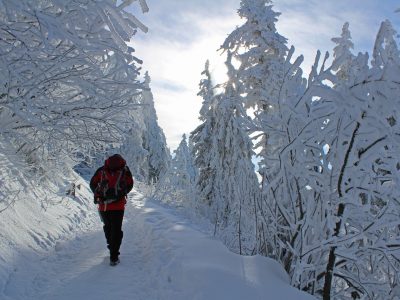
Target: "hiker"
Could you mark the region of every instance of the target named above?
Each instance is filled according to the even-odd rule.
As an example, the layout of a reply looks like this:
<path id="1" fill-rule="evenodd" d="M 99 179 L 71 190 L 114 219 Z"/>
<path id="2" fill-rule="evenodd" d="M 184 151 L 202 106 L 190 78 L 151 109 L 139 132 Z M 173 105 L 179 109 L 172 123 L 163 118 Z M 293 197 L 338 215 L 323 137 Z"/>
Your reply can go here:
<path id="1" fill-rule="evenodd" d="M 96 171 L 90 182 L 90 187 L 94 195 L 94 203 L 97 204 L 101 219 L 104 224 L 103 228 L 108 248 L 110 252 L 110 265 L 115 267 L 119 262 L 119 251 L 123 236 L 122 225 L 125 207 L 127 200 L 127 194 L 133 189 L 133 180 L 132 175 L 125 161 L 121 155 L 115 154 L 106 159 L 105 164 Z"/>

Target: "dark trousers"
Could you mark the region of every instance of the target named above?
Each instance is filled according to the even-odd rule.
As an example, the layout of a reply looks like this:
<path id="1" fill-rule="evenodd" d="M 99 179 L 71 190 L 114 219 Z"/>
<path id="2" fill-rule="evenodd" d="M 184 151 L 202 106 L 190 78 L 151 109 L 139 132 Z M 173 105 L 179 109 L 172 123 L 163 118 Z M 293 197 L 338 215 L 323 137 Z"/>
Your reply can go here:
<path id="1" fill-rule="evenodd" d="M 107 242 L 107 246 L 110 251 L 110 260 L 115 261 L 117 260 L 120 253 L 119 251 L 123 237 L 122 224 L 124 213 L 122 209 L 117 211 L 100 211 L 101 218 L 104 224 L 103 228 Z"/>

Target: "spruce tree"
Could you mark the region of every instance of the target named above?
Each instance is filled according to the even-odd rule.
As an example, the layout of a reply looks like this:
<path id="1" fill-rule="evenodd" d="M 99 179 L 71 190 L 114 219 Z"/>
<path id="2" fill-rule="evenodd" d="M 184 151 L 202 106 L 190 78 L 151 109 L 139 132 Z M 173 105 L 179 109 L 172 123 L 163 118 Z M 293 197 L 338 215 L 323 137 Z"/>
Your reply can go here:
<path id="1" fill-rule="evenodd" d="M 156 183 L 165 173 L 167 171 L 170 160 L 170 155 L 167 147 L 165 135 L 159 126 L 155 108 L 154 105 L 154 101 L 150 86 L 151 78 L 146 71 L 145 77 L 144 88 L 142 95 L 141 107 L 143 115 L 144 128 L 143 137 L 143 148 L 148 151 L 148 183 Z"/>
<path id="2" fill-rule="evenodd" d="M 248 136 L 245 125 L 247 119 L 243 105 L 243 100 L 238 91 L 238 83 L 235 70 L 231 62 L 231 55 L 228 55 L 227 66 L 230 79 L 225 86 L 225 92 L 214 99 L 213 111 L 214 123 L 207 135 L 210 142 L 208 149 L 204 149 L 209 159 L 207 166 L 209 172 L 212 176 L 212 181 L 202 182 L 203 177 L 199 177 L 199 185 L 205 187 L 200 195 L 205 198 L 208 205 L 207 215 L 215 225 L 215 233 L 222 238 L 231 249 L 242 254 L 248 254 L 253 252 L 255 247 L 255 205 L 258 195 L 258 183 L 253 164 L 251 160 L 253 155 L 252 144 Z"/>
<path id="3" fill-rule="evenodd" d="M 207 206 L 211 205 L 208 195 L 214 181 L 215 175 L 213 168 L 210 164 L 213 158 L 210 155 L 210 151 L 212 140 L 212 134 L 215 127 L 216 118 L 215 113 L 215 106 L 217 99 L 214 93 L 214 90 L 209 69 L 209 60 L 205 64 L 205 68 L 202 73 L 205 77 L 199 83 L 200 90 L 198 94 L 203 100 L 199 118 L 202 123 L 191 133 L 190 140 L 192 142 L 193 146 L 191 150 L 195 160 L 195 164 L 199 172 L 197 182 L 198 193 L 201 195 L 200 200 L 204 203 L 199 203 L 199 207 Z"/>

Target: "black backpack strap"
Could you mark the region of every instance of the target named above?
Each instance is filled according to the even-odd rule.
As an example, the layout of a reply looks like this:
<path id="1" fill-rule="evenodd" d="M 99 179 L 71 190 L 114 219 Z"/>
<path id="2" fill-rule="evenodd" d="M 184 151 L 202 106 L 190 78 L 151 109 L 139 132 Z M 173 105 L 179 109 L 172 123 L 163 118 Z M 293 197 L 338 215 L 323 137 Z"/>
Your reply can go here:
<path id="1" fill-rule="evenodd" d="M 119 192 L 122 188 L 125 189 L 121 192 L 125 194 L 126 193 L 125 188 L 126 190 L 126 184 L 125 182 L 121 188 L 121 184 L 120 186 L 121 179 L 124 180 L 125 180 L 125 174 L 127 170 L 127 169 L 126 165 L 121 171 L 119 174 L 118 178 L 116 182 L 116 192 Z"/>
<path id="2" fill-rule="evenodd" d="M 120 181 L 123 176 L 125 172 L 125 168 L 123 168 L 119 173 L 115 186 L 117 192 L 120 188 Z"/>

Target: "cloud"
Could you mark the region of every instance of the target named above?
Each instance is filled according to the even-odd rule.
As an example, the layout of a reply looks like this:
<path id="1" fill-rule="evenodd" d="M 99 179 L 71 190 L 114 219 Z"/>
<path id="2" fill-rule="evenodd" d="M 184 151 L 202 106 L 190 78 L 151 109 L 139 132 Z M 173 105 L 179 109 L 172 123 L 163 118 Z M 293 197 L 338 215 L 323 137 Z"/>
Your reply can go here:
<path id="1" fill-rule="evenodd" d="M 152 84 L 152 87 L 157 89 L 171 92 L 176 92 L 183 93 L 181 92 L 186 92 L 189 90 L 183 85 L 170 80 L 166 80 L 164 81 L 158 81 Z"/>
<path id="2" fill-rule="evenodd" d="M 152 79 L 151 86 L 160 125 L 163 129 L 169 146 L 173 151 L 178 145 L 183 133 L 189 133 L 199 125 L 198 117 L 202 102 L 201 98 L 197 96 L 199 83 L 206 59 L 210 59 L 210 69 L 217 83 L 223 80 L 225 74 L 224 57 L 217 51 L 225 38 L 240 21 L 233 9 L 221 14 L 221 10 L 212 10 L 216 6 L 198 8 L 203 1 L 180 1 L 187 3 L 183 5 L 184 11 L 176 12 L 174 8 L 182 9 L 181 5 L 177 5 L 177 1 L 168 1 L 176 6 L 167 8 L 166 2 L 160 1 L 162 6 L 157 8 L 152 17 L 160 19 L 149 22 L 143 21 L 150 29 L 149 33 L 145 35 L 141 34 L 136 36 L 132 43 L 137 52 L 137 56 L 144 61 L 143 70 L 148 70 Z M 208 8 L 213 14 L 205 13 Z M 151 1 L 148 1 L 149 6 L 151 10 Z"/>

